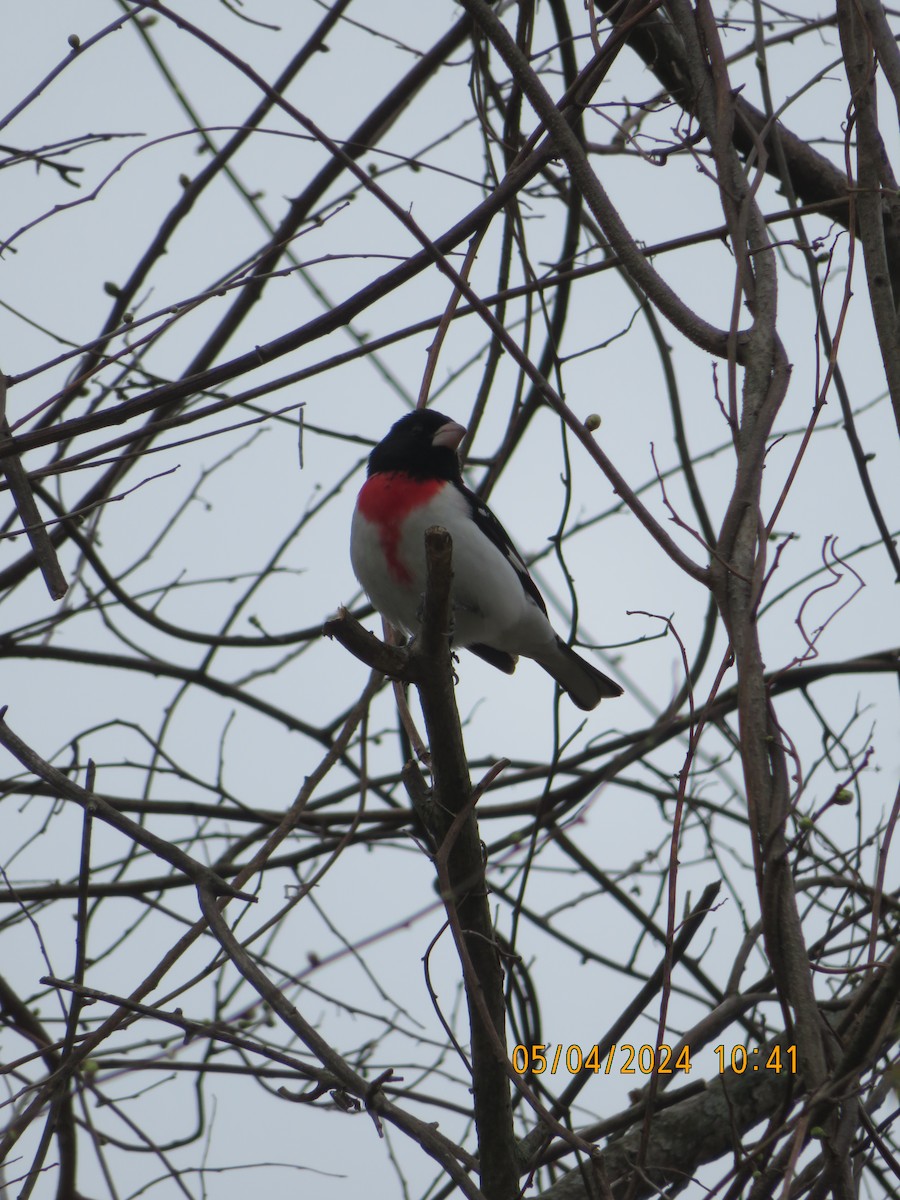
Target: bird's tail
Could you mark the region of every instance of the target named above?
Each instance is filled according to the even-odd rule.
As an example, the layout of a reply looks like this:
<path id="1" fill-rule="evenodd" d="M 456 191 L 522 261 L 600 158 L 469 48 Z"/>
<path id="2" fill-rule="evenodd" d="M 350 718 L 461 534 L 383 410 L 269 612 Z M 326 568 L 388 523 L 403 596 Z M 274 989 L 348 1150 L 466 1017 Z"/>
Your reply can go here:
<path id="1" fill-rule="evenodd" d="M 535 659 L 557 682 L 570 697 L 576 706 L 587 711 L 594 709 L 602 699 L 618 697 L 624 693 L 622 688 L 584 659 L 557 636 L 553 645 Z"/>

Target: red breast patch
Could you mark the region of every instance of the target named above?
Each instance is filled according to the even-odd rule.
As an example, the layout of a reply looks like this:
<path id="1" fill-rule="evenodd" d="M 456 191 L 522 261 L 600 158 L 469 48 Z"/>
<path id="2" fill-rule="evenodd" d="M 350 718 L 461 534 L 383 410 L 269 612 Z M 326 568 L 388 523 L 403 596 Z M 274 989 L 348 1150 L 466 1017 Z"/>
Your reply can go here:
<path id="1" fill-rule="evenodd" d="M 429 502 L 446 485 L 442 479 L 415 479 L 402 472 L 381 472 L 369 477 L 361 489 L 357 501 L 358 512 L 366 519 L 377 526 L 381 545 L 389 569 L 400 582 L 409 583 L 412 577 L 407 567 L 398 557 L 399 544 L 405 519 L 413 511 Z"/>

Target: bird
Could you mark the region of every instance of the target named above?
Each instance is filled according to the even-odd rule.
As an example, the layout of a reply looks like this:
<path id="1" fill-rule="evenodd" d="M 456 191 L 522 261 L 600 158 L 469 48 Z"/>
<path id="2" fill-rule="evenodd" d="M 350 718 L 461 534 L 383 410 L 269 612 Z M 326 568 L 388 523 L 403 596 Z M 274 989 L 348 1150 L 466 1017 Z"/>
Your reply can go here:
<path id="1" fill-rule="evenodd" d="M 431 409 L 418 409 L 399 419 L 369 455 L 366 481 L 358 494 L 351 525 L 350 554 L 353 571 L 377 611 L 393 626 L 413 638 L 420 629 L 426 576 L 424 533 L 432 526 L 443 526 L 452 538 L 451 637 L 453 648 L 465 648 L 505 673 L 513 674 L 519 655 L 535 660 L 558 683 L 578 708 L 589 712 L 603 699 L 621 696 L 623 689 L 573 650 L 553 629 L 542 597 L 514 543 L 493 513 L 463 482 L 458 449 L 467 429 L 447 416 Z"/>

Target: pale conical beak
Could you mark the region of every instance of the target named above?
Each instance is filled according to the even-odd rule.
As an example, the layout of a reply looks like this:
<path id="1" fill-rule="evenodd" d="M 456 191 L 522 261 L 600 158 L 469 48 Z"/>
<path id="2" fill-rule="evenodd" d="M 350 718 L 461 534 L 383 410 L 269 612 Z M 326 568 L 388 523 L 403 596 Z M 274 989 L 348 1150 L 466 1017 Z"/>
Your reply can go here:
<path id="1" fill-rule="evenodd" d="M 432 440 L 432 446 L 437 447 L 448 448 L 456 450 L 466 433 L 466 428 L 457 422 L 449 421 L 438 429 Z"/>

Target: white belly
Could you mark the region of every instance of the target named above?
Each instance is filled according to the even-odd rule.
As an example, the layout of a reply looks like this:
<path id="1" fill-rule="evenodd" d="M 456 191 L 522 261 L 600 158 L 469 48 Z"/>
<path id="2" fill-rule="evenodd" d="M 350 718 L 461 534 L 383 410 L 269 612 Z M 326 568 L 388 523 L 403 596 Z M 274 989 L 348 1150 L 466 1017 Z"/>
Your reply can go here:
<path id="1" fill-rule="evenodd" d="M 383 530 L 355 511 L 351 534 L 351 559 L 354 572 L 378 611 L 394 626 L 414 636 L 419 629 L 425 585 L 424 532 L 433 525 L 451 526 L 453 539 L 452 566 L 453 644 L 461 648 L 478 642 L 513 654 L 531 655 L 555 641 L 555 635 L 546 617 L 523 588 L 516 571 L 502 552 L 491 543 L 469 517 L 465 497 L 449 488 L 420 509 L 406 515 L 401 536 L 393 543 L 392 556 L 405 577 L 401 580 L 387 571 Z"/>

